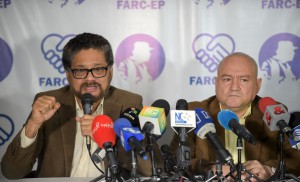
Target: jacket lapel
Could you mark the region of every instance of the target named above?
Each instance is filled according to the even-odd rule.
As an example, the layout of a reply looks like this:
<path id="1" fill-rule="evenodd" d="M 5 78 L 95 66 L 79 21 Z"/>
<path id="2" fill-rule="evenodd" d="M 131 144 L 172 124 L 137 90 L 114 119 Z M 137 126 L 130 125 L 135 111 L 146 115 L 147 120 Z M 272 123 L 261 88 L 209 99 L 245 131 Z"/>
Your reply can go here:
<path id="1" fill-rule="evenodd" d="M 114 121 L 121 117 L 120 116 L 120 115 L 122 111 L 122 105 L 117 103 L 117 100 L 119 96 L 119 92 L 113 87 L 111 86 L 109 89 L 109 90 L 105 97 L 103 107 L 103 114 L 107 115 Z"/>

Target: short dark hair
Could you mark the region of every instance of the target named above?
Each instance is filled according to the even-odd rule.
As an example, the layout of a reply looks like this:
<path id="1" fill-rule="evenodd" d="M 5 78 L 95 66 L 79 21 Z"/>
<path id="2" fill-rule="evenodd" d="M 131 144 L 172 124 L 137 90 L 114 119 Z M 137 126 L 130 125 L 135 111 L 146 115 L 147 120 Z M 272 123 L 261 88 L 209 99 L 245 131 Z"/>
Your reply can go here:
<path id="1" fill-rule="evenodd" d="M 79 34 L 70 40 L 65 46 L 63 50 L 62 56 L 62 60 L 64 68 L 66 69 L 71 67 L 72 60 L 74 55 L 80 51 L 83 50 L 92 48 L 95 49 L 101 50 L 104 52 L 107 64 L 109 64 L 106 66 L 112 66 L 114 63 L 113 52 L 110 44 L 107 39 L 100 35 L 89 33 L 81 33 L 83 34 Z"/>

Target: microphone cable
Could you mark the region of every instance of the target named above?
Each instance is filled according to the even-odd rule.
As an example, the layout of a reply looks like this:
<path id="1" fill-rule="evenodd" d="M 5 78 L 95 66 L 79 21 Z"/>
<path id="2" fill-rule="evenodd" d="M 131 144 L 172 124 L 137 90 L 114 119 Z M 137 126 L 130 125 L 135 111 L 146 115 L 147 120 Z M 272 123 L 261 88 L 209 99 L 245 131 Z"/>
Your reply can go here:
<path id="1" fill-rule="evenodd" d="M 90 143 L 88 144 L 89 143 L 86 144 L 89 155 L 91 160 L 94 165 L 98 170 L 99 171 L 103 174 L 105 173 L 97 166 L 97 165 L 92 158 L 91 149 L 91 144 Z"/>

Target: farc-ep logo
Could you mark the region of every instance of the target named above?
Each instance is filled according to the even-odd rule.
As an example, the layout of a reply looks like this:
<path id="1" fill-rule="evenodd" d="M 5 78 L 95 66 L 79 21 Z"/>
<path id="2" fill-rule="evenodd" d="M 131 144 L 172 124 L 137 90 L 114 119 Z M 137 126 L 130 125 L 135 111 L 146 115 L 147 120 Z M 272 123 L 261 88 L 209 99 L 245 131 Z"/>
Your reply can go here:
<path id="1" fill-rule="evenodd" d="M 136 34 L 128 37 L 121 42 L 117 49 L 116 54 L 116 61 L 117 71 L 122 78 L 130 83 L 138 85 L 144 83 L 148 83 L 155 80 L 161 73 L 165 65 L 165 54 L 163 49 L 160 43 L 156 39 L 151 36 L 144 34 Z"/>
<path id="2" fill-rule="evenodd" d="M 2 39 L 0 38 L 0 71 L 0 82 L 4 80 L 7 77 L 11 70 L 13 62 L 13 58 L 11 49 L 10 48 L 6 42 Z"/>

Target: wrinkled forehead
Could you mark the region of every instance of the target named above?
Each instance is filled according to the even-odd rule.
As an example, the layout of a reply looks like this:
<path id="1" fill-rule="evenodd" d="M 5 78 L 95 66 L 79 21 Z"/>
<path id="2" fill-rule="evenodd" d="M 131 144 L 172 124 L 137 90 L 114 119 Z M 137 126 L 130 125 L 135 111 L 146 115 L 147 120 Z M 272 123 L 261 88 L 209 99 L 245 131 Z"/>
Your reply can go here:
<path id="1" fill-rule="evenodd" d="M 232 75 L 237 74 L 240 76 L 257 76 L 257 65 L 255 61 L 255 60 L 250 59 L 247 57 L 239 55 L 233 55 L 235 56 L 230 56 L 224 59 L 219 65 L 217 74 L 220 76 L 224 74 Z"/>

